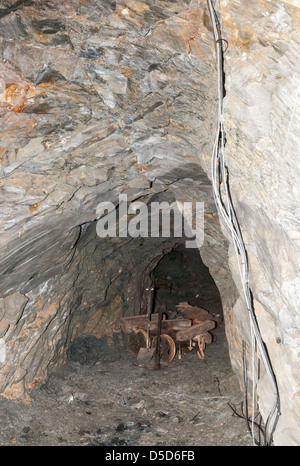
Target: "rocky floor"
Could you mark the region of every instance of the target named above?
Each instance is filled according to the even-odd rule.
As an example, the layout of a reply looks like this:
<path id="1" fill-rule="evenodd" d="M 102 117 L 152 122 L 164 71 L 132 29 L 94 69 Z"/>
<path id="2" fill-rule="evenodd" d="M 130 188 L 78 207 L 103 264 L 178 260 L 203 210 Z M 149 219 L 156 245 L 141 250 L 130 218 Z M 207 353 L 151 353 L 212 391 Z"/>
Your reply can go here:
<path id="1" fill-rule="evenodd" d="M 174 359 L 168 368 L 158 371 L 138 367 L 134 358 L 125 351 L 106 354 L 93 363 L 85 365 L 70 360 L 60 373 L 52 375 L 42 388 L 33 392 L 31 404 L 27 406 L 14 403 L 3 399 L 0 404 L 0 445 L 53 446 L 242 446 L 252 446 L 252 439 L 247 429 L 245 420 L 233 414 L 232 406 L 239 411 L 243 397 L 230 365 L 223 327 L 215 330 L 218 339 L 206 348 L 205 359 L 200 361 L 195 353 L 185 354 L 181 360 Z"/>

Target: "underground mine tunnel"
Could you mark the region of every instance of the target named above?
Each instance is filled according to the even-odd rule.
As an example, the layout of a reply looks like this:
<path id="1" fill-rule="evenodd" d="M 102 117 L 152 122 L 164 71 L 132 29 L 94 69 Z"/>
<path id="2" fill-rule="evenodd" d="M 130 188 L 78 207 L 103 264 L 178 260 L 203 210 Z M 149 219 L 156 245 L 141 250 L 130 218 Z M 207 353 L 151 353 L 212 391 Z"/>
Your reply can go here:
<path id="1" fill-rule="evenodd" d="M 280 2 L 265 1 L 139 0 L 66 0 L 25 1 L 7 0 L 0 2 L 0 88 L 1 110 L 0 179 L 0 413 L 0 445 L 300 445 L 299 326 L 299 187 L 298 178 L 299 116 L 298 93 L 299 7 L 296 0 Z M 226 175 L 216 192 L 212 167 L 220 100 L 218 52 L 222 48 L 225 83 L 222 120 L 226 133 Z M 240 273 L 243 267 L 232 236 L 217 209 L 216 200 L 228 187 L 250 270 L 246 281 Z M 186 203 L 198 206 L 203 224 L 192 246 L 194 228 L 185 209 Z M 153 222 L 156 204 L 163 204 L 166 219 L 173 225 L 168 235 Z M 219 18 L 222 37 L 216 41 L 214 23 Z M 180 233 L 178 218 L 191 229 Z"/>

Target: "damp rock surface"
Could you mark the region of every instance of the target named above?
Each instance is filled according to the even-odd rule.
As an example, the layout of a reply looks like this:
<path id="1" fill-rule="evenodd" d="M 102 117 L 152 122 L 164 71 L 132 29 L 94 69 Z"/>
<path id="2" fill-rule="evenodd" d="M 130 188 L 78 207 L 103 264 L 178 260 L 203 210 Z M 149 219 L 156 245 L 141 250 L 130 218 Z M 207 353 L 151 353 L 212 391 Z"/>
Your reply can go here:
<path id="1" fill-rule="evenodd" d="M 228 355 L 228 350 L 223 327 L 216 331 L 217 340 L 206 349 L 205 359 L 200 361 L 194 352 L 184 355 L 182 360 L 174 359 L 167 368 L 157 371 L 136 366 L 136 360 L 125 348 L 117 353 L 98 353 L 98 359 L 86 364 L 70 361 L 61 372 L 52 375 L 44 386 L 32 393 L 32 403 L 27 406 L 6 400 L 0 401 L 0 410 L 2 421 L 0 431 L 0 445 L 43 446 L 57 446 L 61 445 L 80 446 L 233 446 L 252 446 L 252 440 L 247 428 L 245 420 L 233 415 L 232 407 L 239 412 L 243 398 L 237 379 L 232 370 Z"/>

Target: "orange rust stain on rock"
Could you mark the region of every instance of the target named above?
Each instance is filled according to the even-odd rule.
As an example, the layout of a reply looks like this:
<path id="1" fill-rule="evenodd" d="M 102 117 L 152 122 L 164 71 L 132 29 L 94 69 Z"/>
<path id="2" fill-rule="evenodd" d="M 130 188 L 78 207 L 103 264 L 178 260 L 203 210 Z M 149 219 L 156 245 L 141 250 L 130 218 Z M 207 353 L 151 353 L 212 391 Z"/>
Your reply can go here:
<path id="1" fill-rule="evenodd" d="M 28 405 L 31 403 L 31 399 L 25 391 L 24 382 L 22 379 L 21 381 L 12 385 L 8 387 L 2 392 L 2 396 L 7 399 L 14 400 L 20 400 L 23 404 Z"/>
<path id="2" fill-rule="evenodd" d="M 55 82 L 54 77 L 51 77 L 46 81 L 37 85 L 37 88 L 46 89 L 55 84 Z M 43 94 L 45 94 L 44 92 Z"/>
<path id="3" fill-rule="evenodd" d="M 209 222 L 214 224 L 217 225 L 219 224 L 219 219 L 215 217 L 211 214 L 207 213 L 204 213 L 204 219 Z"/>
<path id="4" fill-rule="evenodd" d="M 182 143 L 182 139 L 179 137 L 172 134 L 167 133 L 165 136 L 162 137 L 165 139 L 167 139 L 178 142 L 178 143 Z M 184 156 L 187 157 L 188 157 L 188 155 Z"/>
<path id="5" fill-rule="evenodd" d="M 139 171 L 150 171 L 161 167 L 158 166 L 150 165 L 146 165 L 142 163 L 136 165 L 136 169 Z"/>
<path id="6" fill-rule="evenodd" d="M 187 154 L 183 156 L 185 157 L 185 158 L 193 160 L 195 159 L 195 157 L 189 154 Z"/>
<path id="7" fill-rule="evenodd" d="M 40 213 L 36 212 L 36 210 L 38 207 L 39 203 L 35 203 L 37 204 L 34 204 L 29 207 L 30 211 L 33 215 L 34 216 L 39 216 L 39 214 Z"/>
<path id="8" fill-rule="evenodd" d="M 21 87 L 14 84 L 10 84 L 12 85 L 7 86 L 5 93 L 4 99 L 7 103 L 11 105 L 11 109 L 15 112 L 20 114 L 23 110 L 26 97 L 26 87 L 28 86 Z"/>
<path id="9" fill-rule="evenodd" d="M 36 377 L 30 382 L 26 384 L 26 390 L 33 390 L 38 388 L 43 384 L 45 383 L 47 379 L 47 375 L 45 374 L 44 376 Z"/>
<path id="10" fill-rule="evenodd" d="M 250 29 L 246 29 L 248 30 L 239 33 L 237 36 L 241 38 L 237 40 L 236 45 L 240 48 L 248 50 L 251 44 L 256 40 L 256 36 L 254 32 Z"/>
<path id="11" fill-rule="evenodd" d="M 47 42 L 47 37 L 41 32 L 37 31 L 36 33 L 35 31 L 35 34 L 40 42 L 45 43 Z"/>
<path id="12" fill-rule="evenodd" d="M 178 123 L 177 123 L 173 120 L 168 118 L 167 121 L 169 124 L 175 126 L 177 128 L 184 130 L 185 128 L 184 126 Z"/>
<path id="13" fill-rule="evenodd" d="M 191 52 L 191 43 L 193 44 L 193 48 L 199 49 L 198 52 L 201 53 L 201 47 L 195 42 L 200 39 L 200 37 L 204 38 L 206 34 L 207 30 L 204 19 L 205 14 L 204 9 L 201 7 L 189 11 L 183 14 L 182 17 L 178 17 L 174 20 L 178 23 L 182 24 L 182 30 L 179 36 L 180 39 L 184 44 L 186 54 Z"/>
<path id="14" fill-rule="evenodd" d="M 31 132 L 36 125 L 35 121 L 30 121 L 30 119 L 27 123 L 27 127 L 26 136 L 29 137 Z"/>
<path id="15" fill-rule="evenodd" d="M 33 212 L 37 209 L 38 205 L 38 203 L 36 203 L 30 206 L 30 211 Z"/>
<path id="16" fill-rule="evenodd" d="M 128 68 L 123 68 L 121 71 L 122 74 L 128 78 L 130 78 L 132 76 L 133 72 L 133 71 Z"/>
<path id="17" fill-rule="evenodd" d="M 32 86 L 28 84 L 20 85 L 14 84 L 10 84 L 6 86 L 4 97 L 4 101 L 10 108 L 13 112 L 18 113 L 22 113 L 26 104 L 29 99 L 42 93 L 41 91 L 37 90 L 35 86 Z"/>

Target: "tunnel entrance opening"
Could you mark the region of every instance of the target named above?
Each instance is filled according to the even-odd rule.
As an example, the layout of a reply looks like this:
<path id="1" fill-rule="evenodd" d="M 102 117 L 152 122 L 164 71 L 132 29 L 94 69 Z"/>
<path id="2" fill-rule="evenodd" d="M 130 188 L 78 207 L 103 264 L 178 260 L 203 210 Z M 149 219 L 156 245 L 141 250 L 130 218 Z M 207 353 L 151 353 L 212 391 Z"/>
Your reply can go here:
<path id="1" fill-rule="evenodd" d="M 180 246 L 178 246 L 162 258 L 154 270 L 154 283 L 155 291 L 154 313 L 161 305 L 167 311 L 176 312 L 176 306 L 181 302 L 187 302 L 193 306 L 197 306 L 205 309 L 213 314 L 222 315 L 222 305 L 219 290 L 197 251 Z"/>
<path id="2" fill-rule="evenodd" d="M 218 288 L 201 258 L 199 252 L 185 247 L 179 244 L 161 257 L 155 258 L 146 268 L 141 278 L 139 294 L 141 298 L 139 315 L 123 317 L 120 323 L 122 331 L 128 335 L 127 346 L 130 352 L 136 357 L 139 364 L 145 363 L 144 367 L 150 369 L 160 369 L 168 367 L 164 363 L 170 363 L 177 356 L 181 361 L 183 353 L 194 351 L 200 359 L 204 359 L 206 346 L 216 340 L 216 327 L 224 326 L 221 300 Z"/>
<path id="3" fill-rule="evenodd" d="M 233 417 L 230 405 L 237 406 L 243 401 L 240 386 L 231 364 L 223 320 L 223 309 L 227 316 L 236 298 L 227 264 L 227 245 L 220 231 L 213 205 L 208 204 L 205 211 L 206 233 L 200 257 L 199 250 L 185 248 L 185 238 L 165 237 L 124 237 L 102 238 L 97 235 L 96 222 L 88 222 L 75 230 L 69 270 L 63 277 L 59 276 L 59 285 L 64 284 L 68 294 L 59 302 L 62 311 L 56 313 L 62 324 L 54 355 L 47 358 L 47 376 L 37 385 L 27 382 L 22 387 L 30 396 L 30 405 L 25 408 L 20 404 L 5 400 L 1 406 L 4 422 L 9 428 L 2 429 L 2 444 L 10 444 L 12 437 L 17 445 L 179 445 L 252 445 L 244 421 Z M 139 317 L 147 312 L 148 288 L 153 286 L 155 290 L 153 312 L 157 314 L 161 308 L 166 315 L 167 321 L 181 319 L 178 306 L 187 303 L 194 310 L 203 310 L 207 315 L 220 317 L 221 321 L 212 331 L 212 344 L 207 345 L 204 358 L 197 358 L 198 343 L 192 350 L 182 348 L 181 359 L 175 332 L 176 352 L 168 370 L 150 370 L 137 364 L 136 356 L 128 350 L 128 334 L 122 332 L 120 322 L 123 317 Z M 32 294 L 26 293 L 40 312 L 41 297 L 48 303 L 49 292 L 58 283 L 50 279 Z M 51 325 L 46 326 L 51 338 L 57 331 L 53 318 L 53 334 Z M 192 183 L 188 179 L 180 187 L 185 190 Z M 209 183 L 205 184 L 201 181 L 202 190 L 210 188 Z M 38 368 L 40 368 L 40 354 L 37 350 Z M 197 190 L 192 197 L 201 198 Z M 56 300 L 49 312 L 56 309 Z M 194 329 L 198 323 L 188 324 Z"/>
<path id="4" fill-rule="evenodd" d="M 86 332 L 71 342 L 65 365 L 53 370 L 43 386 L 30 389 L 31 402 L 28 406 L 4 399 L 1 405 L 3 424 L 0 442 L 5 445 L 62 445 L 145 446 L 184 446 L 251 445 L 251 439 L 243 419 L 232 416 L 232 406 L 238 407 L 242 401 L 242 396 L 237 378 L 232 369 L 223 325 L 219 324 L 213 331 L 215 338 L 212 344 L 207 346 L 204 359 L 200 360 L 193 351 L 186 351 L 179 360 L 176 356 L 169 371 L 151 371 L 137 365 L 135 356 L 129 352 L 126 340 L 120 329 L 114 332 L 112 338 Z M 145 261 L 142 269 L 138 269 L 138 276 L 142 278 L 142 284 L 135 280 L 134 296 L 138 297 L 138 306 L 130 306 L 130 316 L 140 316 L 145 309 L 142 299 L 145 295 L 144 290 L 152 279 L 157 292 L 154 301 L 154 313 L 162 306 L 171 313 L 168 318 L 177 310 L 176 306 L 182 302 L 188 302 L 195 308 L 203 307 L 209 314 L 222 313 L 221 301 L 215 284 L 201 258 L 198 251 L 186 249 L 173 242 L 162 249 L 156 249 L 150 264 Z M 94 253 L 98 245 L 90 227 L 77 245 L 78 249 L 87 243 Z M 107 311 L 101 314 L 109 329 L 109 318 L 114 316 L 114 300 L 109 300 L 111 294 L 107 293 Z M 109 290 L 113 296 L 121 296 L 122 288 L 117 280 L 113 280 Z M 141 253 L 138 247 L 139 238 L 129 243 L 132 248 L 132 257 Z M 106 249 L 107 264 L 116 260 L 113 251 Z M 120 316 L 126 312 L 126 300 L 119 299 L 120 307 Z M 120 258 L 120 242 L 116 242 L 118 254 Z M 95 264 L 97 271 L 97 256 L 92 254 Z M 87 264 L 92 270 L 92 260 Z M 120 267 L 118 277 L 122 277 Z"/>

